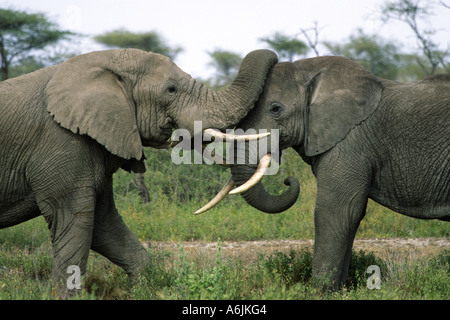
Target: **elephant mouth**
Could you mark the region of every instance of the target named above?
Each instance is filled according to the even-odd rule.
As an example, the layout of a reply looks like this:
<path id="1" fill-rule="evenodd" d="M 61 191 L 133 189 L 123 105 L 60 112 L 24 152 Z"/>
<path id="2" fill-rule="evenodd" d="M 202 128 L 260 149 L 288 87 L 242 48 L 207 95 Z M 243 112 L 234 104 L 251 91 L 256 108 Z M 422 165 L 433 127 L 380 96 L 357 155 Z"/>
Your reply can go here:
<path id="1" fill-rule="evenodd" d="M 175 129 L 172 127 L 166 127 L 161 129 L 160 133 L 161 132 L 160 136 L 162 137 L 161 140 L 164 141 L 170 140 L 171 137 L 173 132 Z"/>
<path id="2" fill-rule="evenodd" d="M 141 138 L 142 144 L 143 146 L 147 147 L 151 147 L 157 149 L 166 149 L 170 147 L 171 147 L 170 134 L 167 139 L 162 139 L 159 141 L 150 140 Z"/>
<path id="3" fill-rule="evenodd" d="M 172 134 L 173 130 L 177 129 L 178 127 L 177 123 L 170 117 L 167 117 L 159 128 L 161 131 L 162 135 L 168 135 L 170 136 Z"/>
<path id="4" fill-rule="evenodd" d="M 166 149 L 171 147 L 171 138 L 174 130 L 178 129 L 176 123 L 172 118 L 168 117 L 164 121 L 164 123 L 159 127 L 158 136 L 151 139 L 148 139 L 141 137 L 142 143 L 145 147 L 150 147 L 160 149 Z"/>

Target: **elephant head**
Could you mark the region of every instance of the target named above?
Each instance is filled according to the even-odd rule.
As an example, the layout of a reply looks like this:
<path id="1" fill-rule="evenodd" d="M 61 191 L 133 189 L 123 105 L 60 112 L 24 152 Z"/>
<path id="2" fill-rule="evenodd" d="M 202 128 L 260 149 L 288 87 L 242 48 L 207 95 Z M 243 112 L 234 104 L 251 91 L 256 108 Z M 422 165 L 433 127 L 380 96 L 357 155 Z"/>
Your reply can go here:
<path id="1" fill-rule="evenodd" d="M 163 148 L 169 146 L 168 142 L 174 128 L 184 128 L 193 133 L 194 120 L 202 121 L 203 128 L 213 128 L 221 130 L 234 126 L 253 106 L 262 90 L 267 73 L 277 61 L 276 54 L 267 50 L 260 50 L 250 53 L 244 60 L 237 78 L 226 90 L 214 92 L 192 78 L 164 56 L 135 49 L 118 49 L 90 53 L 74 57 L 59 66 L 47 86 L 48 111 L 61 126 L 75 133 L 88 135 L 104 146 L 111 153 L 123 158 L 141 160 L 144 146 Z"/>
<path id="2" fill-rule="evenodd" d="M 238 126 L 246 130 L 250 129 L 279 129 L 279 150 L 268 149 L 268 153 L 276 153 L 285 148 L 292 147 L 310 164 L 345 138 L 349 131 L 363 121 L 375 111 L 381 98 L 382 86 L 379 80 L 355 62 L 341 57 L 321 57 L 301 60 L 291 63 L 279 63 L 272 68 L 266 81 L 264 90 L 255 106 L 241 122 Z M 247 202 L 259 210 L 270 213 L 282 212 L 294 204 L 299 194 L 299 183 L 295 178 L 289 177 L 284 181 L 290 188 L 278 197 L 268 194 L 259 180 L 252 177 L 256 169 L 256 165 L 244 164 L 231 164 L 232 178 L 220 196 L 197 212 L 202 212 L 216 204 L 232 189 L 231 193 L 241 193 Z M 260 178 L 264 175 L 260 172 L 254 175 Z M 240 187 L 232 190 L 233 183 Z"/>

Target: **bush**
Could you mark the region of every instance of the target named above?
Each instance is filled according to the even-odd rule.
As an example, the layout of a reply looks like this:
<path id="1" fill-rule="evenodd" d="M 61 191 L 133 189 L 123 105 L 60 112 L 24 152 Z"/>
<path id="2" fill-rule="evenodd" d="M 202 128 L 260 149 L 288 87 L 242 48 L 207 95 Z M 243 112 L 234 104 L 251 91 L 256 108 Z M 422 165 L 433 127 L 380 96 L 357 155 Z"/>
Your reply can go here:
<path id="1" fill-rule="evenodd" d="M 288 254 L 281 252 L 276 252 L 268 257 L 261 256 L 263 266 L 270 274 L 276 277 L 280 277 L 284 284 L 291 285 L 299 282 L 305 284 L 309 284 L 312 276 L 312 253 L 307 250 L 303 250 L 297 253 L 292 249 Z M 357 288 L 359 286 L 365 287 L 368 279 L 367 268 L 372 265 L 380 266 L 381 275 L 386 274 L 386 265 L 384 261 L 377 257 L 371 252 L 361 251 L 353 251 L 345 287 L 350 290 Z"/>
<path id="2" fill-rule="evenodd" d="M 381 276 L 386 274 L 387 270 L 386 263 L 382 260 L 374 255 L 373 252 L 368 252 L 364 250 L 357 251 L 353 251 L 349 268 L 348 276 L 346 282 L 346 288 L 350 289 L 354 289 L 360 286 L 365 287 L 367 284 L 367 280 L 370 275 L 367 272 L 369 266 L 374 265 L 379 267 Z"/>
<path id="3" fill-rule="evenodd" d="M 287 285 L 291 285 L 298 282 L 308 283 L 312 274 L 312 256 L 311 252 L 307 250 L 303 250 L 297 253 L 293 250 L 290 250 L 289 254 L 282 252 L 276 252 L 272 255 L 266 258 L 262 256 L 261 257 L 264 268 L 272 275 L 280 276 L 283 282 Z"/>

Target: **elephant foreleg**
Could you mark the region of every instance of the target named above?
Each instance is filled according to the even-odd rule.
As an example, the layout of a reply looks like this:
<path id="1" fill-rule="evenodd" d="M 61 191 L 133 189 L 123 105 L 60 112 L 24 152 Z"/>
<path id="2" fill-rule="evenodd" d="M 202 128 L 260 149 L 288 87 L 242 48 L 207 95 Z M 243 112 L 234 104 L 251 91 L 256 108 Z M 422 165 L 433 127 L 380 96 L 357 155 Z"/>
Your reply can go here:
<path id="1" fill-rule="evenodd" d="M 335 290 L 344 285 L 347 277 L 351 256 L 353 243 L 358 226 L 364 215 L 367 201 L 357 204 L 358 208 L 351 206 L 345 206 L 340 204 L 333 208 L 322 206 L 316 203 L 315 216 L 315 236 L 313 266 L 314 279 L 322 286 Z"/>
<path id="2" fill-rule="evenodd" d="M 315 212 L 315 241 L 314 248 L 313 269 L 314 279 L 327 289 L 337 289 L 345 284 L 350 263 L 353 243 L 359 225 L 365 214 L 367 204 L 368 186 L 367 180 L 363 177 L 343 175 L 337 174 L 335 170 L 334 172 L 322 173 L 317 176 L 318 188 Z"/>
<path id="3" fill-rule="evenodd" d="M 103 194 L 98 197 L 92 242 L 91 248 L 125 270 L 130 277 L 134 278 L 138 273 L 148 262 L 148 253 L 141 243 L 125 224 L 116 209 L 113 198 L 111 185 Z"/>

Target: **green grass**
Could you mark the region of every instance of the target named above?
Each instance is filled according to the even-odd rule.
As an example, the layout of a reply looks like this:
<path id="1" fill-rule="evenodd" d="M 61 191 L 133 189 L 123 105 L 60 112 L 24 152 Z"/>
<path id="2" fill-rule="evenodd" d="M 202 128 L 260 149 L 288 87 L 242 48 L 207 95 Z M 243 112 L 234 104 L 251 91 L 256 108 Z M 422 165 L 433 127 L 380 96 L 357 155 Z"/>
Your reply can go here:
<path id="1" fill-rule="evenodd" d="M 310 284 L 311 252 L 306 250 L 299 252 L 260 252 L 259 258 L 255 260 L 224 254 L 220 248 L 220 241 L 270 240 L 279 239 L 314 239 L 313 215 L 316 187 L 310 168 L 291 150 L 286 155 L 280 175 L 263 178 L 270 192 L 277 193 L 286 175 L 293 175 L 301 181 L 301 197 L 289 211 L 276 215 L 264 214 L 248 206 L 240 196 L 230 196 L 212 210 L 200 215 L 192 214 L 212 198 L 228 178 L 229 171 L 215 165 L 172 165 L 169 152 L 164 150 L 147 150 L 147 171 L 145 178 L 152 200 L 147 205 L 140 200 L 133 175 L 120 170 L 115 176 L 115 190 L 116 204 L 126 223 L 142 242 L 169 241 L 180 243 L 186 241 L 201 241 L 218 242 L 219 248 L 212 257 L 194 258 L 188 255 L 181 245 L 176 252 L 149 247 L 152 263 L 135 286 L 129 286 L 127 278 L 122 270 L 95 253 L 91 253 L 82 292 L 74 299 L 346 299 L 450 299 L 450 254 L 448 250 L 430 258 L 403 260 L 396 259 L 395 255 L 379 257 L 370 252 L 354 252 L 354 259 L 346 289 L 337 293 L 322 295 Z M 49 235 L 44 219 L 40 217 L 14 227 L 0 230 L 0 299 L 56 299 L 50 279 L 51 265 L 51 249 Z M 366 215 L 357 234 L 358 238 L 450 237 L 449 223 L 440 221 L 414 219 L 397 214 L 370 201 Z M 369 290 L 366 285 L 368 264 L 382 265 L 382 284 L 380 290 Z"/>
<path id="2" fill-rule="evenodd" d="M 271 253 L 259 252 L 258 259 L 250 260 L 223 254 L 220 239 L 217 248 L 210 257 L 188 255 L 180 244 L 177 250 L 149 249 L 151 264 L 143 273 L 135 285 L 131 286 L 124 271 L 93 252 L 89 258 L 87 274 L 83 281 L 83 291 L 72 299 L 209 299 L 213 300 L 228 299 L 232 300 L 247 299 L 329 299 L 334 300 L 373 299 L 377 300 L 394 299 L 425 299 L 448 300 L 450 296 L 450 250 L 445 250 L 431 259 L 399 261 L 390 257 L 380 258 L 368 251 L 354 251 L 346 288 L 336 293 L 321 293 L 310 283 L 312 251 L 305 249 L 297 252 L 292 250 L 288 252 L 276 251 Z M 0 254 L 0 299 L 57 299 L 50 280 L 51 264 L 51 248 L 47 243 L 34 247 L 17 247 L 12 244 L 2 243 Z M 381 270 L 381 288 L 370 290 L 367 286 L 368 275 L 366 271 L 369 265 L 378 265 Z"/>

